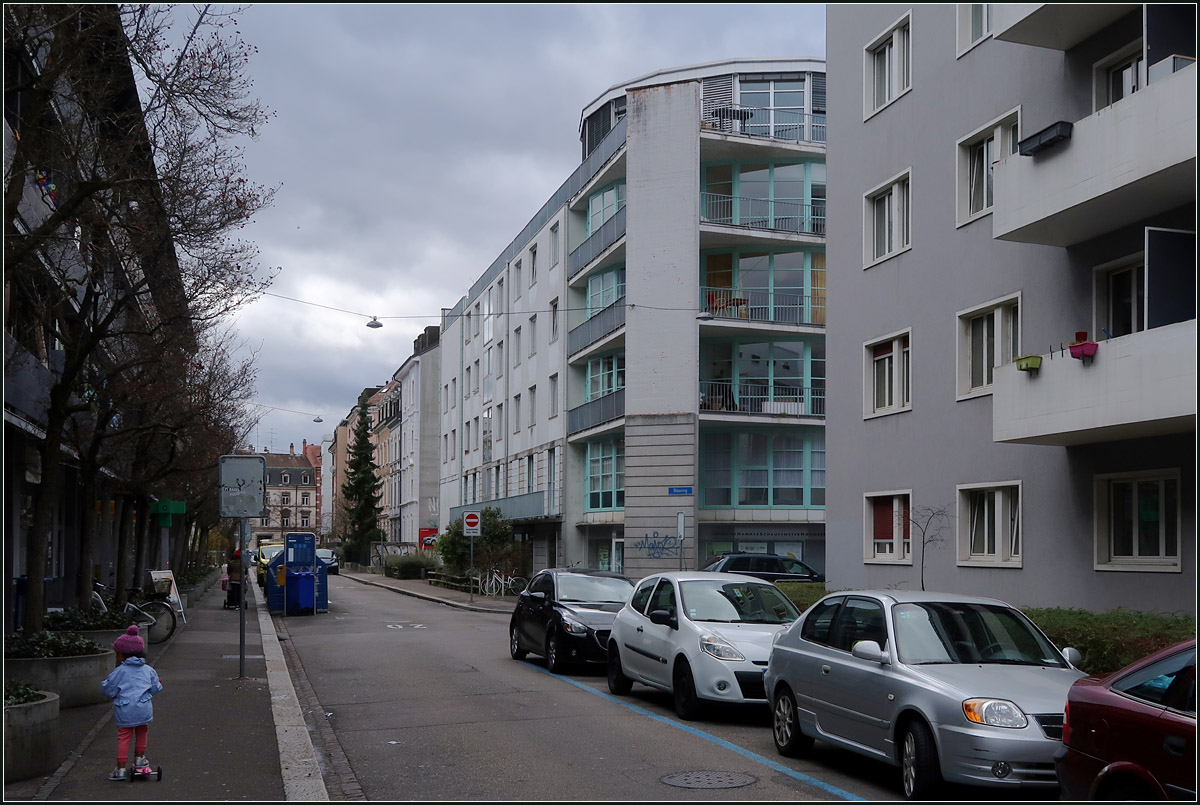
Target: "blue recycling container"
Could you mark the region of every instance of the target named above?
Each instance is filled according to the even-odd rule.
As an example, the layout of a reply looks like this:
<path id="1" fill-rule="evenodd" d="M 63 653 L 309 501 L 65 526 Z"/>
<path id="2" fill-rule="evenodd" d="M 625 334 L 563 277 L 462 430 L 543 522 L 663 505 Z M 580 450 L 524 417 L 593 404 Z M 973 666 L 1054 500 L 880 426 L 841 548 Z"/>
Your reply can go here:
<path id="1" fill-rule="evenodd" d="M 285 555 L 286 569 L 285 576 L 284 615 L 308 615 L 315 614 L 317 610 L 317 566 L 320 561 L 316 555 L 316 538 L 314 533 L 290 533 L 285 536 L 285 550 L 281 553 Z"/>

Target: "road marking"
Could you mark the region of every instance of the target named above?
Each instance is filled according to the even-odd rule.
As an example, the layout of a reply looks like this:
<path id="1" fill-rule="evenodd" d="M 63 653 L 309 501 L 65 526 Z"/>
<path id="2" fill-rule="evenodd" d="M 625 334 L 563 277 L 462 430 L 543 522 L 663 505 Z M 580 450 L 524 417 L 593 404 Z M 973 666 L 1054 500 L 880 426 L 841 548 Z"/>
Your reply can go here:
<path id="1" fill-rule="evenodd" d="M 411 624 L 407 625 L 401 624 L 387 624 L 386 628 L 400 630 L 407 628 L 416 629 L 427 629 L 426 625 L 422 624 Z"/>
<path id="2" fill-rule="evenodd" d="M 842 790 L 830 784 L 790 768 L 776 761 L 690 726 L 657 714 L 564 676 L 554 674 L 536 665 L 528 665 L 533 669 L 566 682 L 580 689 L 622 706 L 634 712 L 701 738 L 741 755 L 774 771 L 781 773 L 847 801 L 866 801 L 866 799 Z"/>

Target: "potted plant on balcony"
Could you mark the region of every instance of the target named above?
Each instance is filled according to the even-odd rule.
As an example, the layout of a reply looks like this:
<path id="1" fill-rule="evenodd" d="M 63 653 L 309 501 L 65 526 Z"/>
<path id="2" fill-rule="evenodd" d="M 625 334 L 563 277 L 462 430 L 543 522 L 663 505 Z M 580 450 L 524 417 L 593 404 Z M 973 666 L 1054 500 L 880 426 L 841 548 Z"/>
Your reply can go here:
<path id="1" fill-rule="evenodd" d="M 1080 359 L 1091 358 L 1095 355 L 1098 348 L 1097 342 L 1089 341 L 1087 331 L 1076 331 L 1075 338 L 1069 345 L 1070 352 L 1073 358 Z"/>
<path id="2" fill-rule="evenodd" d="M 1015 362 L 1018 370 L 1035 374 L 1039 371 L 1042 361 L 1042 355 L 1027 355 L 1016 358 Z"/>

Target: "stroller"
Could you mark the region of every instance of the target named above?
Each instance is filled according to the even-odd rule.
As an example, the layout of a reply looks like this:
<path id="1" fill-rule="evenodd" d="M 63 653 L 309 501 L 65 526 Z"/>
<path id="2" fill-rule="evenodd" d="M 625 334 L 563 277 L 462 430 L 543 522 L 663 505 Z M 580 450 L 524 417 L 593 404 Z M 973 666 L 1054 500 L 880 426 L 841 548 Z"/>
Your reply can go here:
<path id="1" fill-rule="evenodd" d="M 224 609 L 238 609 L 241 593 L 241 583 L 233 579 L 227 578 L 223 581 L 223 585 L 226 591 L 226 595 L 223 604 Z"/>

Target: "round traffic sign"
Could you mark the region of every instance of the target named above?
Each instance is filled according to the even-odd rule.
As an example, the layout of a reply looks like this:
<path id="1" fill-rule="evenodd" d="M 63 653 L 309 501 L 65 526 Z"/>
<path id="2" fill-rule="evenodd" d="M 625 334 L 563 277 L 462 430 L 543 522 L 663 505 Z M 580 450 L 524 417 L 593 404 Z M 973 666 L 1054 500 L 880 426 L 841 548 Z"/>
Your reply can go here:
<path id="1" fill-rule="evenodd" d="M 464 514 L 464 524 L 467 528 L 471 528 L 473 529 L 479 526 L 480 522 L 480 516 L 476 513 L 472 512 Z"/>

